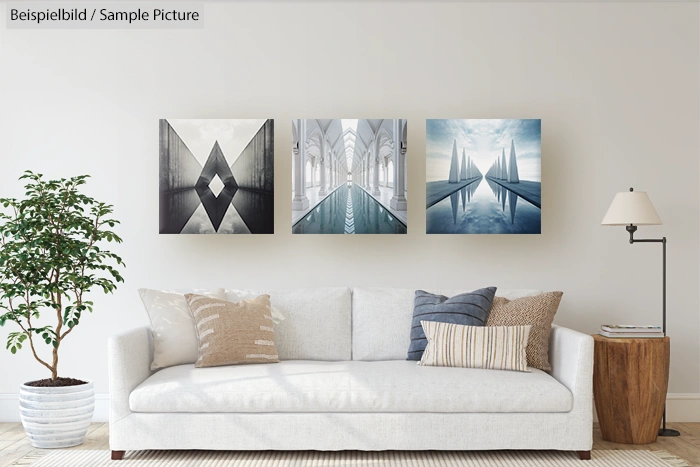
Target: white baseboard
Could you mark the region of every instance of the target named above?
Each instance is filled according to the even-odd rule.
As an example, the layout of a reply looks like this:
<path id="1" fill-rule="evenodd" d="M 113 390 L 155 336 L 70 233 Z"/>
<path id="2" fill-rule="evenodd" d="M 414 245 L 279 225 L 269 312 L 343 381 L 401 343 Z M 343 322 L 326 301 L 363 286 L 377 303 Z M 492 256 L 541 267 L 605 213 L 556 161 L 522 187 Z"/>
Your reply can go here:
<path id="1" fill-rule="evenodd" d="M 671 393 L 667 395 L 667 421 L 674 422 L 700 422 L 700 393 Z"/>
<path id="2" fill-rule="evenodd" d="M 0 394 L 0 422 L 19 422 L 19 394 Z M 92 422 L 107 422 L 109 415 L 109 394 L 95 394 L 95 411 Z"/>
<path id="3" fill-rule="evenodd" d="M 672 422 L 700 422 L 700 393 L 669 393 L 667 399 L 667 421 Z M 0 394 L 0 422 L 16 422 L 20 421 L 18 407 L 18 394 Z M 93 422 L 107 422 L 109 411 L 109 394 L 96 394 L 95 413 L 93 418 Z M 594 419 L 597 420 L 594 407 Z"/>

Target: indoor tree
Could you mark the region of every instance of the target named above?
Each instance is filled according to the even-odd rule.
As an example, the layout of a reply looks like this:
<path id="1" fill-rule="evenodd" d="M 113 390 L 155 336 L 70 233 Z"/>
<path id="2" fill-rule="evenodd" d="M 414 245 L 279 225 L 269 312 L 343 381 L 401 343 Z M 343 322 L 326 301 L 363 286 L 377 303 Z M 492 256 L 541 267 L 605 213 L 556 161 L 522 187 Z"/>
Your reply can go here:
<path id="1" fill-rule="evenodd" d="M 78 325 L 84 312 L 93 310 L 93 302 L 87 299 L 87 293 L 93 289 L 100 289 L 105 293 L 112 293 L 123 279 L 117 268 L 125 266 L 119 256 L 100 247 L 105 242 L 121 243 L 122 239 L 111 230 L 119 222 L 112 218 L 113 207 L 81 193 L 80 189 L 89 177 L 85 175 L 56 180 L 45 180 L 41 174 L 26 171 L 19 179 L 26 181 L 24 199 L 0 198 L 0 306 L 0 325 L 13 323 L 18 327 L 8 335 L 6 348 L 14 354 L 28 344 L 35 359 L 49 371 L 53 382 L 58 380 L 59 350 L 64 340 Z M 38 349 L 40 343 L 50 347 L 51 358 L 41 358 Z M 39 323 L 43 315 L 53 316 L 54 324 Z"/>

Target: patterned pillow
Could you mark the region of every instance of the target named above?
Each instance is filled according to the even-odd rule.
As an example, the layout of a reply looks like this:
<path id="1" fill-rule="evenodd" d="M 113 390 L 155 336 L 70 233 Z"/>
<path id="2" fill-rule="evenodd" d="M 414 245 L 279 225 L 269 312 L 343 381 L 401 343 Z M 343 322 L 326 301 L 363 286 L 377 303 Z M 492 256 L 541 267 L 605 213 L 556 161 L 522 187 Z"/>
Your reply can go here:
<path id="1" fill-rule="evenodd" d="M 495 326 L 491 327 L 475 326 L 465 326 L 456 324 L 421 321 L 428 343 L 419 364 L 425 366 L 439 366 L 504 370 L 510 370 L 528 372 L 526 350 L 530 326 Z"/>
<path id="2" fill-rule="evenodd" d="M 275 340 L 269 294 L 235 303 L 202 295 L 186 294 L 186 299 L 194 320 L 198 343 L 198 358 L 195 364 L 196 368 L 238 364 L 265 363 L 275 363 L 279 361 Z"/>
<path id="3" fill-rule="evenodd" d="M 528 325 L 532 326 L 527 347 L 527 360 L 529 366 L 548 371 L 552 370 L 548 358 L 549 339 L 553 320 L 564 292 L 556 291 L 529 297 L 525 297 L 511 301 L 501 297 L 496 297 L 487 320 L 487 326 L 507 326 Z"/>
<path id="4" fill-rule="evenodd" d="M 414 311 L 410 336 L 411 340 L 408 352 L 407 360 L 420 360 L 427 343 L 420 321 L 431 321 L 476 326 L 485 326 L 497 287 L 488 287 L 468 293 L 459 294 L 451 298 L 441 295 L 432 294 L 422 290 L 415 291 Z"/>

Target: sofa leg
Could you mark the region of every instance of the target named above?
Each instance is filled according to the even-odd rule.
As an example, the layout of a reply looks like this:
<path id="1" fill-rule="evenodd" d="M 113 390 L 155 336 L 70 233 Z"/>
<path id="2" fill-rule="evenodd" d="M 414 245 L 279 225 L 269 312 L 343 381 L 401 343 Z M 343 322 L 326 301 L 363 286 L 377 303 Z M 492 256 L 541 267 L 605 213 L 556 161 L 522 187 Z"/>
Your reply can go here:
<path id="1" fill-rule="evenodd" d="M 591 451 L 576 451 L 581 461 L 582 460 L 591 460 Z"/>
<path id="2" fill-rule="evenodd" d="M 116 451 L 112 450 L 111 453 L 111 459 L 114 460 L 122 460 L 125 454 L 125 451 Z"/>

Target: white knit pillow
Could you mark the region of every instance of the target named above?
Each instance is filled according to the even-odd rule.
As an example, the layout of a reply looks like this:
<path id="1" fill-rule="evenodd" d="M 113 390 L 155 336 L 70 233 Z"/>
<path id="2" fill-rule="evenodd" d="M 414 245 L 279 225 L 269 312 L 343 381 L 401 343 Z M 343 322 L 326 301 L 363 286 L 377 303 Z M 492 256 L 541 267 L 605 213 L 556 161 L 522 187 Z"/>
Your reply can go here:
<path id="1" fill-rule="evenodd" d="M 450 323 L 426 321 L 421 321 L 428 343 L 419 364 L 425 366 L 439 366 L 504 370 L 510 370 L 528 372 L 526 348 L 530 330 L 530 326 L 468 326 Z"/>
<path id="2" fill-rule="evenodd" d="M 188 291 L 162 291 L 150 289 L 139 289 L 139 294 L 150 319 L 153 337 L 154 351 L 151 369 L 155 370 L 177 365 L 195 363 L 198 357 L 198 345 L 194 322 L 183 293 L 193 292 L 213 298 L 224 299 L 225 295 L 224 290 L 220 288 L 210 290 L 196 289 Z"/>

